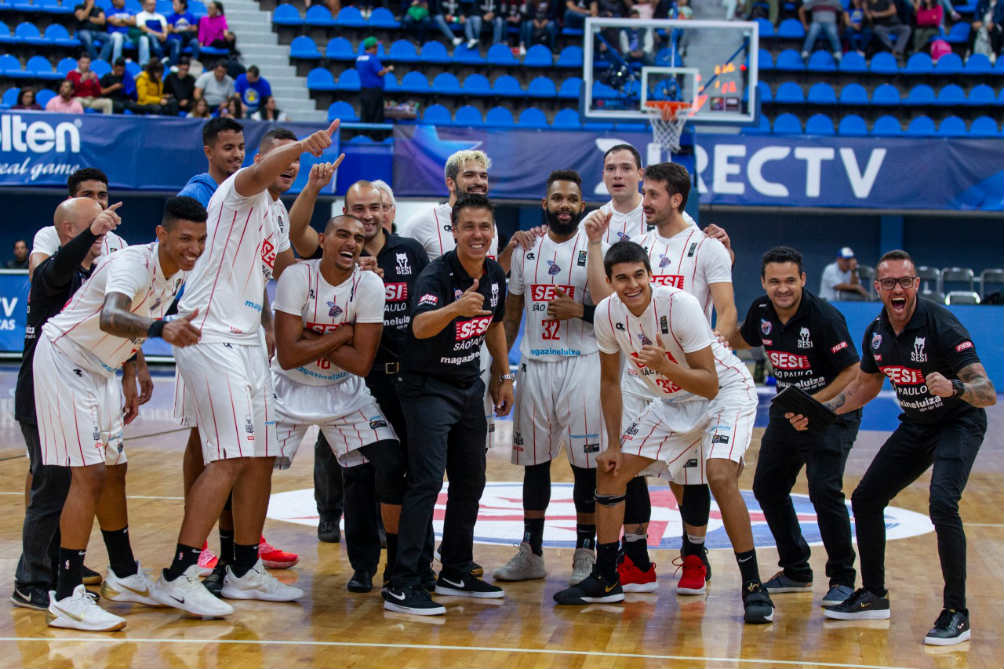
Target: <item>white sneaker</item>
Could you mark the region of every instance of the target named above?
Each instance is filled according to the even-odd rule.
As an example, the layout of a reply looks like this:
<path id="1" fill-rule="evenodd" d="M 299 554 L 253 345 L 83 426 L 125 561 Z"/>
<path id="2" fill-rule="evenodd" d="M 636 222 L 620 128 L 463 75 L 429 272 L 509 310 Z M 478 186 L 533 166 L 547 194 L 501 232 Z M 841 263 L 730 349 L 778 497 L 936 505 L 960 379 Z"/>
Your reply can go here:
<path id="1" fill-rule="evenodd" d="M 459 37 L 455 37 L 453 40 L 453 44 L 455 48 L 456 47 L 463 43 L 463 38 Z"/>
<path id="2" fill-rule="evenodd" d="M 137 572 L 127 577 L 118 577 L 110 566 L 101 586 L 101 596 L 111 601 L 122 602 L 133 602 L 155 607 L 164 606 L 161 602 L 154 598 L 153 593 L 156 588 L 155 584 L 137 561 Z"/>
<path id="3" fill-rule="evenodd" d="M 126 625 L 126 620 L 99 607 L 91 596 L 89 596 L 84 585 L 80 584 L 76 586 L 71 596 L 57 601 L 54 590 L 49 592 L 50 603 L 48 609 L 48 626 L 86 631 L 113 631 L 123 629 Z"/>
<path id="4" fill-rule="evenodd" d="M 519 581 L 546 578 L 546 571 L 543 557 L 535 554 L 528 542 L 521 542 L 517 554 L 504 565 L 493 572 L 494 579 L 501 581 Z"/>
<path id="5" fill-rule="evenodd" d="M 576 548 L 573 557 L 573 563 L 572 574 L 569 583 L 572 586 L 577 585 L 584 580 L 591 574 L 595 561 L 595 555 L 592 549 L 585 548 Z"/>
<path id="6" fill-rule="evenodd" d="M 475 39 L 473 39 L 468 41 L 467 46 L 468 49 L 472 49 L 476 48 L 479 44 L 479 40 Z"/>
<path id="7" fill-rule="evenodd" d="M 234 613 L 233 608 L 210 593 L 198 578 L 199 570 L 198 565 L 191 565 L 184 573 L 172 581 L 168 581 L 162 573 L 151 593 L 155 599 L 165 605 L 180 609 L 192 615 L 200 617 L 221 617 Z"/>
<path id="8" fill-rule="evenodd" d="M 267 572 L 260 558 L 255 566 L 243 576 L 239 578 L 235 576 L 230 565 L 227 566 L 221 593 L 223 597 L 233 599 L 252 599 L 277 602 L 289 602 L 303 597 L 304 593 L 301 589 L 284 584 Z"/>

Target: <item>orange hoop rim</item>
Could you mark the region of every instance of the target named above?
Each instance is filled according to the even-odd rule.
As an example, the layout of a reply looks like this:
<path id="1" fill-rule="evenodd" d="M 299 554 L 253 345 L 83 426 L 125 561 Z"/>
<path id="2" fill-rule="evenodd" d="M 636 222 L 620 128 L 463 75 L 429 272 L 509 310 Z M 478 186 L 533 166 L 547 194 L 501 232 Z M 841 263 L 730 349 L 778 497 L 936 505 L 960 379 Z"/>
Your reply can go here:
<path id="1" fill-rule="evenodd" d="M 675 118 L 682 111 L 692 106 L 690 102 L 682 101 L 654 100 L 647 100 L 645 103 L 646 107 L 650 108 L 653 113 L 668 109 Z"/>

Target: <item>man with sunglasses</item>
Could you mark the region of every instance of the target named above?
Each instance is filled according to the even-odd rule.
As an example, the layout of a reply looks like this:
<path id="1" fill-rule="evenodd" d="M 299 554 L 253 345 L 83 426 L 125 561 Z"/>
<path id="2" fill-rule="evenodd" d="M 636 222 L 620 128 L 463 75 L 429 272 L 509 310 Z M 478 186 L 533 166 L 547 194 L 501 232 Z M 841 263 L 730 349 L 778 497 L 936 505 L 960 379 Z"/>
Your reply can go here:
<path id="1" fill-rule="evenodd" d="M 986 430 L 987 420 L 984 408 L 996 403 L 996 394 L 967 331 L 949 310 L 932 302 L 917 299 L 919 282 L 913 260 L 904 250 L 886 252 L 878 264 L 875 285 L 885 308 L 864 332 L 859 375 L 843 391 L 823 404 L 841 415 L 858 409 L 879 394 L 886 376 L 892 382 L 901 408 L 900 425 L 881 447 L 851 497 L 863 585 L 841 604 L 823 607 L 825 616 L 836 619 L 884 619 L 890 616 L 889 598 L 884 582 L 885 530 L 884 509 L 891 500 L 933 465 L 930 487 L 929 512 L 936 530 L 939 556 L 945 583 L 943 609 L 923 643 L 931 645 L 953 645 L 970 639 L 969 617 L 965 599 L 966 542 L 958 504 Z M 797 430 L 811 428 L 804 415 L 785 414 Z"/>

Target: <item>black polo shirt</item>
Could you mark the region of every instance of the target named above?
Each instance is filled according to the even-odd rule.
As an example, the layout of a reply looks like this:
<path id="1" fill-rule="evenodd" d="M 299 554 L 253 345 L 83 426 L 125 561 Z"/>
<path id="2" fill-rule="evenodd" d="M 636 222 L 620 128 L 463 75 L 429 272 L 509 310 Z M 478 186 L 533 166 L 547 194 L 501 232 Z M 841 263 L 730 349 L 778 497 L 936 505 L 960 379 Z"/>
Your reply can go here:
<path id="1" fill-rule="evenodd" d="M 409 302 L 416 281 L 429 262 L 427 254 L 421 244 L 414 239 L 401 237 L 395 234 L 380 233 L 385 235 L 385 244 L 376 257 L 378 266 L 382 269 L 385 288 L 384 326 L 380 347 L 375 358 L 374 369 L 382 371 L 384 363 L 398 362 L 399 357 L 407 342 L 411 319 Z M 362 255 L 370 255 L 364 250 Z"/>
<path id="2" fill-rule="evenodd" d="M 836 308 L 804 289 L 799 307 L 786 324 L 781 322 L 769 298 L 765 294 L 754 301 L 748 311 L 740 331 L 744 340 L 752 346 L 762 346 L 774 371 L 778 390 L 793 384 L 810 394 L 815 393 L 832 383 L 841 372 L 858 361 L 859 357 L 843 316 Z"/>
<path id="3" fill-rule="evenodd" d="M 413 331 L 409 329 L 406 353 L 401 360 L 402 370 L 425 374 L 461 384 L 473 383 L 480 374 L 480 348 L 489 326 L 502 321 L 506 299 L 505 273 L 499 264 L 488 258 L 484 262 L 484 274 L 479 278 L 478 292 L 484 296 L 484 310 L 493 311 L 491 315 L 456 318 L 434 337 L 423 339 L 415 338 Z M 425 312 L 437 310 L 455 301 L 473 284 L 473 280 L 459 262 L 455 249 L 431 262 L 419 276 L 410 299 L 412 319 Z"/>
<path id="4" fill-rule="evenodd" d="M 957 378 L 959 370 L 980 360 L 967 330 L 948 309 L 929 301 L 917 298 L 915 313 L 899 335 L 895 334 L 884 308 L 880 314 L 868 327 L 863 338 L 861 368 L 863 372 L 872 374 L 881 373 L 888 377 L 894 386 L 903 413 L 898 417 L 905 422 L 931 424 L 941 422 L 969 411 L 983 411 L 958 398 L 942 398 L 930 393 L 925 382 L 926 375 L 936 371 L 949 379 Z"/>

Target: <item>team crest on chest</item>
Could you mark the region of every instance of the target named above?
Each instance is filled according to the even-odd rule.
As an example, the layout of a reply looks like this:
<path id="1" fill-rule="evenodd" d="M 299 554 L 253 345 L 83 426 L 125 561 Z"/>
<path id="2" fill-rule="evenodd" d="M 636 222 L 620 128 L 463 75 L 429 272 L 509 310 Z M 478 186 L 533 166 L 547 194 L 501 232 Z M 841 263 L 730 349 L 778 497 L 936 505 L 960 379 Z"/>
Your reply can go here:
<path id="1" fill-rule="evenodd" d="M 911 361 L 920 363 L 927 362 L 928 358 L 925 351 L 926 337 L 915 337 L 913 350 L 911 353 Z"/>
<path id="2" fill-rule="evenodd" d="M 403 252 L 395 252 L 396 264 L 396 272 L 400 275 L 404 276 L 413 274 L 410 266 L 407 254 Z"/>
<path id="3" fill-rule="evenodd" d="M 639 333 L 638 335 L 640 342 L 642 346 L 652 345 L 654 343 L 643 333 Z"/>
<path id="4" fill-rule="evenodd" d="M 671 264 L 671 260 L 665 255 L 661 255 L 659 260 L 658 265 L 661 268 Z"/>
<path id="5" fill-rule="evenodd" d="M 877 351 L 880 347 L 882 342 L 882 335 L 879 333 L 874 333 L 871 342 L 872 349 Z"/>
<path id="6" fill-rule="evenodd" d="M 562 271 L 560 266 L 555 262 L 551 260 L 547 260 L 548 270 L 548 275 L 556 275 Z"/>
<path id="7" fill-rule="evenodd" d="M 343 309 L 337 305 L 334 298 L 327 302 L 329 309 L 328 314 L 330 318 L 335 318 L 343 313 Z"/>
<path id="8" fill-rule="evenodd" d="M 631 238 L 629 234 L 625 232 L 621 231 L 616 233 L 617 236 L 620 241 L 629 241 Z"/>
<path id="9" fill-rule="evenodd" d="M 769 320 L 765 319 L 761 319 L 760 326 L 761 334 L 766 336 L 770 334 L 772 330 L 772 324 Z"/>
<path id="10" fill-rule="evenodd" d="M 798 348 L 812 348 L 813 346 L 809 329 L 806 327 L 802 327 L 800 330 L 797 344 Z"/>

